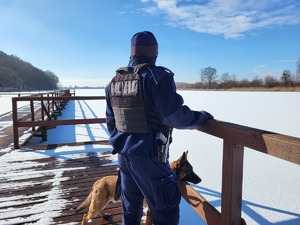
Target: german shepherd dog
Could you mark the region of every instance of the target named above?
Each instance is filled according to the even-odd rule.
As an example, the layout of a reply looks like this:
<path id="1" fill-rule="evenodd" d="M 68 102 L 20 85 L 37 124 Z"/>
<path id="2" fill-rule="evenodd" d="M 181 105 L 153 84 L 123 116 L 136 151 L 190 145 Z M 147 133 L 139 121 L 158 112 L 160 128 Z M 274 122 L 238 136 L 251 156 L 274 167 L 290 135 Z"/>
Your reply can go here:
<path id="1" fill-rule="evenodd" d="M 75 210 L 76 213 L 79 212 L 85 208 L 89 207 L 88 211 L 83 217 L 81 225 L 85 225 L 91 219 L 96 217 L 100 214 L 103 218 L 107 218 L 110 216 L 103 212 L 104 209 L 108 203 L 113 202 L 120 201 L 120 197 L 116 199 L 115 194 L 117 183 L 118 175 L 112 175 L 110 176 L 106 176 L 96 181 L 93 185 L 92 190 L 88 196 Z M 190 182 L 196 184 L 201 182 L 201 178 L 194 172 L 192 166 L 187 159 L 188 151 L 183 152 L 182 156 L 178 159 L 170 163 L 170 166 L 173 172 L 177 175 L 178 181 L 182 180 L 183 181 Z M 153 224 L 153 222 L 150 210 L 149 211 L 149 207 L 146 214 L 146 221 L 145 225 L 149 225 Z M 146 205 L 144 200 L 144 207 L 148 206 Z"/>

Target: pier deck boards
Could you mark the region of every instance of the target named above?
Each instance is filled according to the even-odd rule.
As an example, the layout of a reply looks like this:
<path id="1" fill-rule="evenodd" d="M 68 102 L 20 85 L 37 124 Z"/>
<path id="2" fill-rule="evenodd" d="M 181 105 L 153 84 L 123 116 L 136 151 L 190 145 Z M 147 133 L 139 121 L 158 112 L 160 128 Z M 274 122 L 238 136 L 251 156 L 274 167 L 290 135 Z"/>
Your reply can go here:
<path id="1" fill-rule="evenodd" d="M 61 151 L 59 157 L 43 157 L 36 159 L 29 159 L 26 153 L 43 154 L 47 154 L 47 151 L 56 151 L 52 150 L 41 151 L 37 150 L 22 149 L 12 151 L 18 151 L 19 158 L 10 158 L 3 155 L 0 159 L 0 224 L 80 224 L 82 217 L 86 210 L 76 214 L 74 210 L 85 198 L 89 193 L 94 182 L 101 177 L 108 175 L 117 174 L 117 166 L 109 163 L 111 163 L 111 153 L 107 151 L 100 152 L 101 156 L 99 158 L 99 153 L 91 152 L 86 152 L 85 157 L 73 159 L 62 159 L 65 153 Z M 92 224 L 121 224 L 122 212 L 120 203 L 110 203 L 105 212 L 111 214 L 110 218 L 106 220 L 100 217 L 93 220 Z M 63 207 L 59 207 L 62 201 L 64 202 Z M 9 165 L 14 169 L 10 171 Z"/>

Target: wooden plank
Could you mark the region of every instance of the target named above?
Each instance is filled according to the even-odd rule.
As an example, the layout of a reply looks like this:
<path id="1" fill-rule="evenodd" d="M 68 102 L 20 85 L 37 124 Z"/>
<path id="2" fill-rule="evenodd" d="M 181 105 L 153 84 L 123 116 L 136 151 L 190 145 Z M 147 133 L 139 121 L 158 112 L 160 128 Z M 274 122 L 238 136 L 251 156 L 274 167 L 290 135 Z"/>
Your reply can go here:
<path id="1" fill-rule="evenodd" d="M 26 144 L 22 145 L 22 147 L 35 150 L 47 150 L 56 148 L 66 146 L 75 146 L 86 145 L 95 144 L 106 145 L 110 145 L 109 141 L 107 140 L 99 140 L 97 141 L 93 141 L 77 142 L 63 143 L 57 144 L 53 144 L 37 145 L 33 145 L 27 146 Z"/>
<path id="2" fill-rule="evenodd" d="M 105 96 L 59 96 L 55 97 L 49 96 L 22 96 L 20 97 L 16 97 L 12 98 L 15 99 L 18 101 L 35 101 L 52 100 L 57 100 L 55 101 L 61 100 L 65 101 L 74 100 L 105 100 Z"/>
<path id="3" fill-rule="evenodd" d="M 180 190 L 182 196 L 187 202 L 203 220 L 209 225 L 221 225 L 221 216 L 220 212 L 216 209 L 199 193 L 191 186 L 186 183 L 187 182 L 181 181 L 179 182 L 180 186 Z"/>
<path id="4" fill-rule="evenodd" d="M 78 119 L 60 120 L 50 120 L 40 121 L 30 122 L 32 121 L 17 122 L 18 127 L 23 127 L 42 126 L 51 126 L 66 125 L 85 124 L 105 123 L 106 123 L 106 119 L 104 118 L 92 118 L 90 119 Z"/>
<path id="5" fill-rule="evenodd" d="M 77 159 L 77 158 L 61 161 L 54 157 L 49 157 L 41 159 L 25 159 L 21 156 L 23 152 L 20 152 L 20 159 L 11 159 L 11 163 L 16 165 L 28 161 L 32 162 L 36 161 L 38 166 L 34 165 L 18 170 L 19 174 L 30 170 L 39 173 L 41 170 L 40 176 L 34 176 L 29 178 L 24 176 L 21 180 L 19 176 L 13 176 L 6 179 L 2 177 L 1 182 L 5 182 L 5 186 L 1 187 L 0 203 L 5 206 L 0 206 L 0 210 L 5 208 L 5 213 L 1 216 L 1 220 L 6 224 L 23 224 L 28 223 L 43 224 L 42 219 L 46 217 L 53 220 L 53 224 L 65 224 L 69 223 L 76 224 L 80 224 L 83 216 L 87 209 L 79 213 L 75 213 L 73 209 L 83 201 L 89 193 L 94 182 L 101 177 L 114 174 L 117 175 L 117 165 L 111 165 L 107 166 L 106 164 L 112 162 L 110 158 L 110 154 L 95 155 L 90 151 L 91 155 Z M 122 212 L 121 203 L 111 203 L 105 208 L 105 212 L 111 214 L 111 217 L 106 220 L 102 218 L 98 217 L 89 224 L 99 224 L 103 225 L 114 224 L 121 224 L 122 218 Z M 56 183 L 55 187 L 62 193 L 57 195 L 55 201 L 49 197 L 49 192 L 53 191 L 53 180 L 55 177 L 55 173 L 43 173 L 42 171 L 51 170 L 49 171 L 62 169 L 66 169 L 61 175 L 62 180 Z M 38 210 L 40 206 L 42 210 L 44 206 L 60 200 L 66 203 L 63 208 L 47 208 L 46 212 Z M 55 212 L 55 215 L 50 214 Z M 73 168 L 70 170 L 67 168 Z"/>
<path id="6" fill-rule="evenodd" d="M 268 131 L 248 127 L 226 122 L 214 120 L 209 120 L 206 124 L 198 129 L 198 130 L 217 137 L 224 139 L 229 140 L 234 143 L 265 153 L 297 164 L 300 164 L 300 138 L 284 135 Z"/>
<path id="7" fill-rule="evenodd" d="M 223 153 L 223 162 L 222 185 L 222 195 L 221 218 L 221 224 L 224 225 L 234 224 L 239 225 L 241 224 L 242 194 L 243 169 L 243 163 L 244 147 L 231 142 L 231 141 L 224 140 Z"/>

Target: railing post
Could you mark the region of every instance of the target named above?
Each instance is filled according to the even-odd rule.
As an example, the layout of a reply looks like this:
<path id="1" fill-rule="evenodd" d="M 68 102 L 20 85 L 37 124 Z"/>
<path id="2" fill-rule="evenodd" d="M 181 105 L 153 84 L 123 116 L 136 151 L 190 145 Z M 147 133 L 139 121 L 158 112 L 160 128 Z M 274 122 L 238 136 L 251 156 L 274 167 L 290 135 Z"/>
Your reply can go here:
<path id="1" fill-rule="evenodd" d="M 241 225 L 242 223 L 241 215 L 242 209 L 242 193 L 243 171 L 243 164 L 244 146 L 233 143 L 225 139 L 223 146 L 223 162 L 222 187 L 222 195 L 221 218 L 221 225 Z"/>
<path id="2" fill-rule="evenodd" d="M 12 104 L 13 120 L 13 132 L 14 144 L 14 148 L 17 149 L 19 148 L 19 143 L 18 126 L 18 118 L 17 109 L 18 111 L 17 104 L 17 100 L 16 98 L 12 98 Z"/>
<path id="3" fill-rule="evenodd" d="M 33 101 L 31 99 L 30 104 L 31 117 L 31 121 L 35 121 L 35 118 L 34 105 Z M 32 127 L 32 131 L 35 131 L 36 130 L 34 126 Z"/>
<path id="4" fill-rule="evenodd" d="M 47 103 L 47 107 L 49 114 L 50 112 L 50 100 L 48 98 Z M 49 97 L 50 96 L 48 92 L 47 97 Z"/>
<path id="5" fill-rule="evenodd" d="M 54 100 L 52 99 L 51 103 L 52 102 L 51 106 L 52 108 L 52 113 L 54 110 Z M 55 94 L 56 93 L 52 93 L 52 98 Z"/>
<path id="6" fill-rule="evenodd" d="M 41 119 L 44 120 L 45 119 L 44 116 L 43 101 L 42 99 L 40 103 L 41 105 Z M 39 96 L 42 97 L 43 97 L 43 95 Z"/>

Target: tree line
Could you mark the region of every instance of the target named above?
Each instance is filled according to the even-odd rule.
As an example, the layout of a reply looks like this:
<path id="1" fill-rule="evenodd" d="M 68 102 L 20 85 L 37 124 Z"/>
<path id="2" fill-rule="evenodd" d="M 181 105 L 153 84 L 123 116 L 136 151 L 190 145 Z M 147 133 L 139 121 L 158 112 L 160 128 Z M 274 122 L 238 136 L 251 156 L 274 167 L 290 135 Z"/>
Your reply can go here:
<path id="1" fill-rule="evenodd" d="M 238 88 L 261 87 L 271 88 L 274 87 L 293 87 L 300 86 L 300 57 L 297 63 L 296 74 L 292 74 L 290 70 L 284 70 L 279 79 L 271 75 L 268 75 L 263 78 L 255 77 L 251 80 L 247 79 L 238 80 L 235 74 L 231 75 L 228 73 L 224 73 L 220 75 L 217 74 L 217 69 L 211 67 L 207 67 L 201 70 L 200 75 L 200 81 L 192 84 L 183 83 L 183 82 L 176 83 L 176 87 L 185 89 L 185 88 L 208 89 L 223 89 Z"/>
<path id="2" fill-rule="evenodd" d="M 43 71 L 35 67 L 29 63 L 24 61 L 18 57 L 13 55 L 9 55 L 0 50 L 0 91 L 15 90 L 21 91 L 24 90 L 54 90 L 58 88 L 59 80 L 58 76 L 54 73 L 49 70 Z"/>

